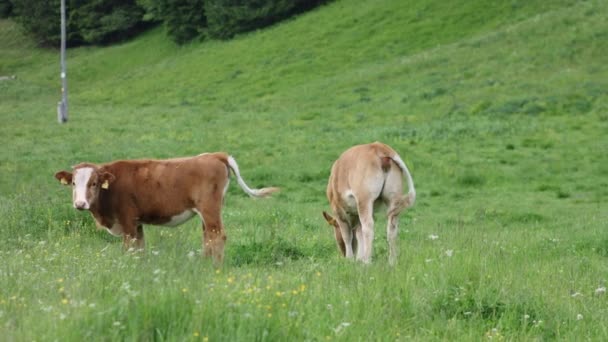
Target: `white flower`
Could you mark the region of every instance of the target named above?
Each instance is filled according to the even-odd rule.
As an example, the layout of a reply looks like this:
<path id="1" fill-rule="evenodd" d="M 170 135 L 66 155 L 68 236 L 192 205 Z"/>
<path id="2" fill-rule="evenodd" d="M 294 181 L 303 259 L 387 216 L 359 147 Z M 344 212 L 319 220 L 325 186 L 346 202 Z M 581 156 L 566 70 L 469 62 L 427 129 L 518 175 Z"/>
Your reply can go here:
<path id="1" fill-rule="evenodd" d="M 578 315 L 577 313 L 576 319 L 578 320 L 582 320 L 583 319 L 583 315 L 579 313 Z"/>
<path id="2" fill-rule="evenodd" d="M 573 292 L 575 293 L 571 294 L 571 297 L 575 298 L 576 297 L 581 296 L 583 295 L 579 292 Z"/>
<path id="3" fill-rule="evenodd" d="M 337 327 L 333 329 L 335 333 L 338 333 L 343 329 L 351 325 L 351 323 L 347 322 L 341 322 Z"/>
<path id="4" fill-rule="evenodd" d="M 154 255 L 159 255 L 160 252 L 155 250 L 153 250 L 152 253 Z"/>
<path id="5" fill-rule="evenodd" d="M 431 240 L 437 240 L 439 237 L 440 236 L 433 234 L 431 234 L 427 237 Z"/>
<path id="6" fill-rule="evenodd" d="M 600 286 L 602 287 L 598 287 L 595 291 L 595 294 L 598 295 L 602 295 L 606 293 L 606 287 L 604 286 Z"/>
<path id="7" fill-rule="evenodd" d="M 113 326 L 117 326 L 117 327 L 121 325 L 121 322 L 117 321 L 114 321 L 113 324 Z"/>
<path id="8" fill-rule="evenodd" d="M 190 258 L 193 258 L 195 256 L 195 252 L 194 251 L 190 251 L 187 256 Z"/>
<path id="9" fill-rule="evenodd" d="M 452 257 L 454 252 L 454 250 L 450 249 L 449 249 L 445 251 L 445 255 L 448 257 Z"/>

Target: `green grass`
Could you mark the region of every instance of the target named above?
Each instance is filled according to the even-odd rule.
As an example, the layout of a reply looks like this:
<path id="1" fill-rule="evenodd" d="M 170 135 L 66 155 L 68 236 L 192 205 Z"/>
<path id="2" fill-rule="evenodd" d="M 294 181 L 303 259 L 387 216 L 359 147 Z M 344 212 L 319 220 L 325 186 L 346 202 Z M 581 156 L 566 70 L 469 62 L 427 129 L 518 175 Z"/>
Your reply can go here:
<path id="1" fill-rule="evenodd" d="M 16 81 L 0 81 L 0 318 L 0 336 L 7 340 L 263 340 L 604 340 L 608 339 L 606 283 L 608 279 L 608 178 L 608 46 L 607 3 L 603 1 L 510 1 L 498 6 L 489 1 L 371 1 L 341 0 L 270 28 L 222 42 L 213 41 L 176 47 L 158 28 L 122 45 L 68 50 L 70 122 L 56 124 L 56 103 L 60 99 L 58 51 L 38 49 L 11 21 L 0 20 L 0 75 L 17 75 Z M 141 254 L 122 253 L 120 240 L 96 229 L 90 215 L 72 210 L 69 191 L 53 179 L 53 173 L 81 161 L 102 162 L 120 158 L 171 157 L 223 150 L 233 154 L 250 186 L 281 186 L 282 192 L 267 200 L 251 200 L 233 183 L 229 189 L 223 214 L 228 237 L 224 267 L 217 269 L 199 257 L 201 232 L 197 219 L 177 228 L 146 227 L 147 251 Z M 332 234 L 320 213 L 328 208 L 324 193 L 331 164 L 347 146 L 380 140 L 398 150 L 412 171 L 418 192 L 416 207 L 401 216 L 398 266 L 387 266 L 386 218 L 377 213 L 373 264 L 367 267 L 340 259 Z"/>

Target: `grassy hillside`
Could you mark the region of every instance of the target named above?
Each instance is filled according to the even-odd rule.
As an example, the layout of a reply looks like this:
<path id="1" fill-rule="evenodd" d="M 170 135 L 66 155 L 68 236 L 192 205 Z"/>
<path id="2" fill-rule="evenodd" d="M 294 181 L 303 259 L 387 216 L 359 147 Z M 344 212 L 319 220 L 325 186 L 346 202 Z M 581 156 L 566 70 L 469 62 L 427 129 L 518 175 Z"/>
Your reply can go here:
<path id="1" fill-rule="evenodd" d="M 0 231 L 0 334 L 10 340 L 80 340 L 84 337 L 106 340 L 354 340 L 607 339 L 608 217 L 608 64 L 606 1 L 512 1 L 499 5 L 489 1 L 374 1 L 340 0 L 273 27 L 224 42 L 211 41 L 176 47 L 158 28 L 120 46 L 75 48 L 68 51 L 70 121 L 64 125 L 56 124 L 56 104 L 60 97 L 58 51 L 38 49 L 11 21 L 0 20 L 0 75 L 17 75 L 17 80 L 0 81 L 0 216 L 4 219 Z M 101 162 L 121 158 L 172 157 L 222 150 L 234 155 L 247 182 L 253 186 L 281 186 L 281 194 L 259 202 L 248 198 L 232 183 L 223 210 L 228 237 L 225 267 L 217 270 L 199 258 L 201 232 L 197 219 L 175 229 L 147 227 L 147 253 L 123 254 L 120 241 L 96 229 L 90 216 L 71 209 L 69 191 L 53 179 L 53 173 L 81 161 Z M 350 145 L 380 140 L 397 149 L 412 171 L 418 192 L 416 206 L 401 217 L 399 266 L 388 267 L 384 214 L 377 213 L 373 265 L 366 267 L 340 259 L 331 234 L 320 213 L 328 208 L 324 193 L 331 163 Z"/>

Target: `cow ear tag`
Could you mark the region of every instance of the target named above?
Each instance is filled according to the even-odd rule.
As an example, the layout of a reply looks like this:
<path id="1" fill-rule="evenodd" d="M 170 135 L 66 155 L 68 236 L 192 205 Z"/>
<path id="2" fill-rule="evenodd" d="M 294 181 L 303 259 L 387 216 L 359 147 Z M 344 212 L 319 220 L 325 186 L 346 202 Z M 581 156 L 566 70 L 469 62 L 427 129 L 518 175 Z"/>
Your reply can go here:
<path id="1" fill-rule="evenodd" d="M 102 183 L 101 188 L 106 189 L 110 188 L 109 187 L 109 183 L 108 180 L 106 180 Z"/>
<path id="2" fill-rule="evenodd" d="M 60 183 L 64 185 L 67 185 L 68 183 L 66 179 L 65 178 L 61 178 Z"/>

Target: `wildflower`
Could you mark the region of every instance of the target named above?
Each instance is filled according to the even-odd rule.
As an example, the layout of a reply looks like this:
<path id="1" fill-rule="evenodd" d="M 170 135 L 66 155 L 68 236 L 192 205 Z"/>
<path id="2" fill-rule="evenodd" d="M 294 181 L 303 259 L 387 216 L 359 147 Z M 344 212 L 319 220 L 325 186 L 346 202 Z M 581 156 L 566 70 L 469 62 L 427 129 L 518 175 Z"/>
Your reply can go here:
<path id="1" fill-rule="evenodd" d="M 437 240 L 439 237 L 440 236 L 433 234 L 431 234 L 427 237 L 431 240 Z"/>
<path id="2" fill-rule="evenodd" d="M 606 287 L 604 286 L 600 286 L 602 287 L 598 287 L 595 291 L 595 295 L 602 295 L 606 293 Z"/>
<path id="3" fill-rule="evenodd" d="M 228 283 L 233 283 L 234 281 L 234 277 L 228 277 L 227 280 Z"/>
<path id="4" fill-rule="evenodd" d="M 62 305 L 63 303 L 64 305 L 68 304 L 69 300 L 68 302 L 68 299 L 64 299 L 66 298 L 62 299 L 61 303 L 62 301 Z"/>
<path id="5" fill-rule="evenodd" d="M 65 280 L 62 278 L 58 278 L 57 281 L 59 283 L 61 283 Z"/>
<path id="6" fill-rule="evenodd" d="M 445 255 L 448 257 L 452 257 L 454 252 L 452 249 L 449 249 L 445 251 Z"/>
<path id="7" fill-rule="evenodd" d="M 578 320 L 582 320 L 583 319 L 583 315 L 579 313 L 578 315 L 577 313 L 576 319 Z"/>
<path id="8" fill-rule="evenodd" d="M 571 294 L 571 297 L 575 298 L 576 297 L 581 296 L 583 295 L 579 292 L 575 292 Z"/>
<path id="9" fill-rule="evenodd" d="M 208 342 L 209 340 L 208 336 L 204 336 L 206 337 L 203 337 L 203 342 Z"/>
<path id="10" fill-rule="evenodd" d="M 351 323 L 347 322 L 341 322 L 337 327 L 333 329 L 336 334 L 340 332 L 343 329 L 351 325 Z"/>
<path id="11" fill-rule="evenodd" d="M 316 274 L 319 278 L 321 276 L 321 272 L 318 272 L 317 270 Z"/>
<path id="12" fill-rule="evenodd" d="M 189 258 L 193 258 L 195 256 L 195 252 L 194 251 L 190 251 L 187 255 Z"/>
<path id="13" fill-rule="evenodd" d="M 197 331 L 196 330 L 193 334 L 194 337 L 198 337 L 199 336 L 199 332 Z"/>
<path id="14" fill-rule="evenodd" d="M 154 255 L 159 255 L 160 252 L 155 250 L 153 250 L 152 253 Z"/>
<path id="15" fill-rule="evenodd" d="M 188 292 L 188 289 L 186 288 L 182 288 L 182 292 L 184 293 Z"/>

